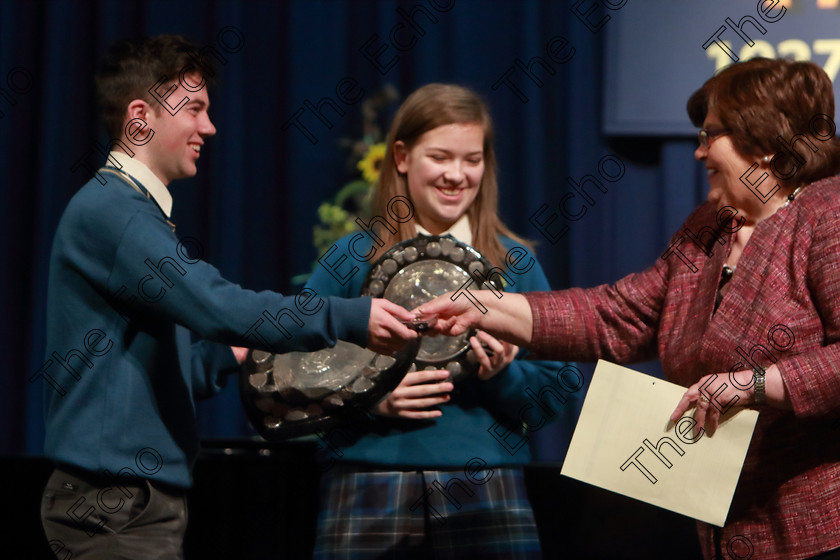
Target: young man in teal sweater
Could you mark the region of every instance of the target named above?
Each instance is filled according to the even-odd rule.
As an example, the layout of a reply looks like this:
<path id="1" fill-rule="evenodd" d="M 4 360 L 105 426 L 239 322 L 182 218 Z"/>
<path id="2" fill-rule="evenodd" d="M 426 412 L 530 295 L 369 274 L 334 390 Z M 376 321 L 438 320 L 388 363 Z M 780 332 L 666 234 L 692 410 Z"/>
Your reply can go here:
<path id="1" fill-rule="evenodd" d="M 47 360 L 29 379 L 42 379 L 45 387 L 46 429 L 45 451 L 56 463 L 43 495 L 42 519 L 51 547 L 60 559 L 182 558 L 181 545 L 186 523 L 185 491 L 191 484 L 191 469 L 199 448 L 194 400 L 217 393 L 226 374 L 236 372 L 241 358 L 230 346 L 277 351 L 309 351 L 333 345 L 339 338 L 386 353 L 418 335 L 400 322 L 414 316 L 386 300 L 323 298 L 310 289 L 293 296 L 247 290 L 225 280 L 214 267 L 200 260 L 201 246 L 195 239 L 176 237 L 170 217 L 173 202 L 167 187 L 171 181 L 195 175 L 202 144 L 217 132 L 208 115 L 207 78 L 214 74 L 206 58 L 196 58 L 199 47 L 176 35 L 114 44 L 97 79 L 103 118 L 112 141 L 108 160 L 70 201 L 58 225 L 50 261 L 47 327 Z M 189 330 L 206 340 L 191 345 Z"/>

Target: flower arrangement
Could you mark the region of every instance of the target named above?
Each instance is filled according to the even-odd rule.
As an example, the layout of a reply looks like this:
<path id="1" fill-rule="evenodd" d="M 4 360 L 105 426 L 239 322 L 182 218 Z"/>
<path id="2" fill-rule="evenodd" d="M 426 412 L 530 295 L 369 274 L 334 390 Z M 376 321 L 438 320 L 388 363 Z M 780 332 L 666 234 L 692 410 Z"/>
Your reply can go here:
<path id="1" fill-rule="evenodd" d="M 378 179 L 382 161 L 385 153 L 385 143 L 378 142 L 368 146 L 366 155 L 357 163 L 357 167 L 362 173 L 363 179 L 356 179 L 343 186 L 331 201 L 323 202 L 318 209 L 320 223 L 313 228 L 313 243 L 319 257 L 339 239 L 356 229 L 355 219 L 360 216 L 366 219 L 370 217 L 370 199 L 373 187 Z"/>
<path id="2" fill-rule="evenodd" d="M 345 184 L 332 199 L 324 202 L 318 208 L 319 223 L 313 227 L 313 244 L 319 258 L 339 239 L 357 229 L 355 221 L 359 216 L 368 221 L 372 215 L 370 206 L 372 190 L 377 181 L 386 150 L 383 128 L 381 124 L 383 109 L 400 98 L 394 86 L 386 85 L 378 92 L 366 98 L 362 103 L 361 108 L 363 120 L 363 137 L 359 140 L 345 139 L 340 142 L 344 149 L 349 149 L 348 170 L 355 174 L 361 171 L 361 178 L 357 178 Z M 309 274 L 293 277 L 293 283 L 305 283 Z M 317 259 L 313 264 L 313 270 L 317 263 Z"/>

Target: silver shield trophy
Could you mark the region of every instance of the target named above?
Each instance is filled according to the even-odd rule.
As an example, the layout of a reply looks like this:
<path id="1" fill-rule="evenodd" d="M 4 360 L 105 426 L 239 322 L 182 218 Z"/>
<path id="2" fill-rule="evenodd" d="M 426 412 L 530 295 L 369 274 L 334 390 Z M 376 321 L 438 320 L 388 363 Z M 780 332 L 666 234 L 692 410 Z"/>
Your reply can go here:
<path id="1" fill-rule="evenodd" d="M 473 248 L 449 236 L 425 236 L 421 235 L 396 245 L 384 254 L 371 268 L 362 290 L 362 295 L 382 297 L 411 310 L 445 293 L 462 290 L 492 289 L 499 292 L 503 289 L 499 274 L 493 275 L 493 265 Z M 415 362 L 408 371 L 427 369 L 444 369 L 450 372 L 452 380 L 456 383 L 462 379 L 477 372 L 479 365 L 468 340 L 476 332 L 472 330 L 455 337 L 422 337 Z"/>
<path id="2" fill-rule="evenodd" d="M 424 337 L 413 341 L 392 356 L 382 355 L 340 340 L 335 347 L 312 352 L 273 353 L 252 349 L 241 366 L 240 395 L 249 420 L 258 433 L 267 440 L 278 441 L 323 431 L 348 421 L 359 410 L 366 411 L 397 386 L 407 372 L 422 369 L 447 369 L 455 383 L 476 372 L 479 366 L 468 341 L 474 330 L 457 337 Z M 410 310 L 444 293 L 461 289 L 487 289 L 502 290 L 498 275 L 491 279 L 492 265 L 473 248 L 448 236 L 419 236 L 393 246 L 374 263 L 365 281 L 361 295 L 385 298 Z M 420 322 L 411 326 L 422 332 L 424 324 Z"/>
<path id="3" fill-rule="evenodd" d="M 278 441 L 328 430 L 349 418 L 358 410 L 367 410 L 398 385 L 415 358 L 420 343 L 415 339 L 393 355 L 382 355 L 341 340 L 334 347 L 314 352 L 271 353 L 252 349 L 243 363 L 240 378 L 240 395 L 249 420 L 258 433 L 267 440 Z"/>

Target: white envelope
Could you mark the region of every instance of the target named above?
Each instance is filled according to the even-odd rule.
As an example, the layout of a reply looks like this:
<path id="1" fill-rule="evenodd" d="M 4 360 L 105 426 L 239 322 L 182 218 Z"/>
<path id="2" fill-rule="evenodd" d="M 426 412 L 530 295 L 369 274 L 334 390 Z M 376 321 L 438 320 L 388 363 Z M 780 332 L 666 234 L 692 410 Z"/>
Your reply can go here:
<path id="1" fill-rule="evenodd" d="M 725 521 L 758 416 L 758 411 L 734 407 L 722 418 L 718 429 L 711 438 L 704 433 L 693 440 L 693 408 L 672 426 L 668 419 L 687 388 L 601 360 L 597 364 L 561 473 L 575 479 L 722 527 Z"/>

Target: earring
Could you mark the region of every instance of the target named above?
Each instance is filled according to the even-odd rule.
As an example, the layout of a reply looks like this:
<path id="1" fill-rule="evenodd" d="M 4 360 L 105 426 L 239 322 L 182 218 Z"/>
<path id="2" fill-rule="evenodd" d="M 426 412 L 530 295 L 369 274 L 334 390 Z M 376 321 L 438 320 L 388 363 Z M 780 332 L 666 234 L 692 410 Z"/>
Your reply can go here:
<path id="1" fill-rule="evenodd" d="M 768 155 L 764 155 L 762 159 L 762 162 L 766 164 L 769 164 L 772 158 Z"/>

